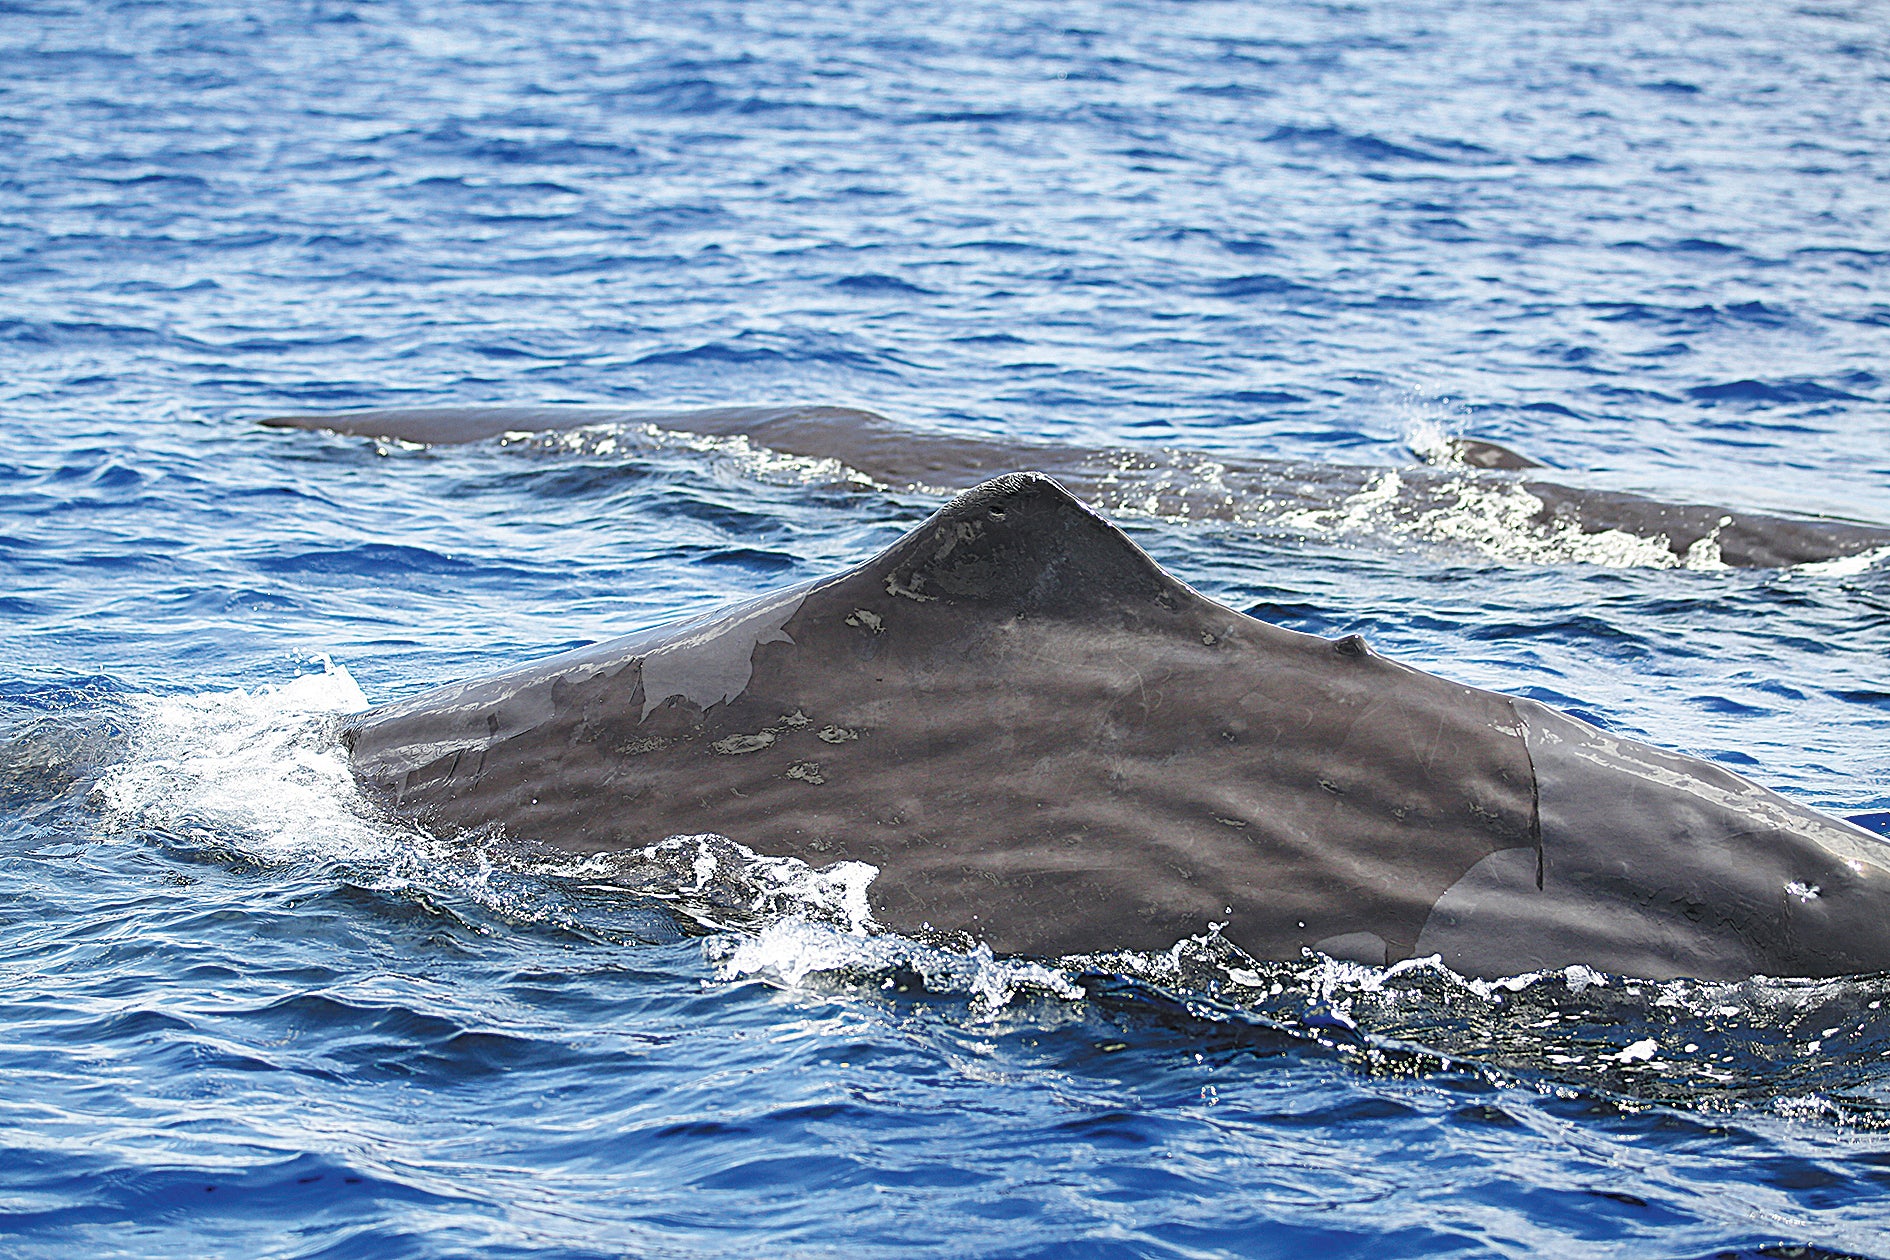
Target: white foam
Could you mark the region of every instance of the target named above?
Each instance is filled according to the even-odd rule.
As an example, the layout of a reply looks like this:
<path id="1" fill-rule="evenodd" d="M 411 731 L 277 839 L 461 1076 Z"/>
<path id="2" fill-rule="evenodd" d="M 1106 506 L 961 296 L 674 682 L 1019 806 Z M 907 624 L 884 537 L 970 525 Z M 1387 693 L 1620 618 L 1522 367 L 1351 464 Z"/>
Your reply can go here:
<path id="1" fill-rule="evenodd" d="M 1793 572 L 1818 577 L 1845 577 L 1856 576 L 1890 560 L 1890 545 L 1853 555 L 1821 561 L 1804 563 L 1793 567 Z"/>
<path id="2" fill-rule="evenodd" d="M 1658 1058 L 1660 1046 L 1657 1040 L 1650 1038 L 1635 1041 L 1614 1054 L 1600 1056 L 1606 1060 L 1610 1060 L 1624 1065 L 1639 1062 L 1650 1062 Z"/>
<path id="3" fill-rule="evenodd" d="M 1403 435 L 1404 445 L 1426 463 L 1433 465 L 1446 465 L 1455 461 L 1454 437 L 1441 415 L 1417 415 L 1407 423 Z"/>
<path id="4" fill-rule="evenodd" d="M 920 976 L 929 992 L 962 994 L 971 998 L 974 1009 L 989 1014 L 1001 1010 L 1023 992 L 1046 993 L 1067 1001 L 1081 1000 L 1086 993 L 1066 970 L 1036 962 L 996 958 L 985 944 L 963 952 L 935 948 L 895 935 L 860 936 L 797 916 L 771 922 L 752 935 L 712 938 L 705 947 L 719 979 L 726 982 L 752 978 L 790 988 L 799 988 L 813 975 L 910 968 Z"/>
<path id="5" fill-rule="evenodd" d="M 339 857 L 384 848 L 389 837 L 369 820 L 344 752 L 333 735 L 337 718 L 366 709 L 367 699 L 346 669 L 321 656 L 321 670 L 278 685 L 186 695 L 133 697 L 126 759 L 103 775 L 94 790 L 112 824 L 146 826 L 234 843 L 264 860 L 283 860 L 310 854 Z"/>
<path id="6" fill-rule="evenodd" d="M 605 459 L 672 450 L 696 451 L 727 462 L 738 476 L 776 485 L 874 484 L 871 478 L 836 459 L 793 455 L 752 442 L 746 435 L 708 435 L 665 429 L 653 423 L 628 424 L 607 422 L 569 430 L 545 432 L 507 432 L 500 437 L 500 445 L 542 453 Z"/>
<path id="7" fill-rule="evenodd" d="M 614 884 L 677 898 L 729 902 L 766 920 L 749 931 L 710 938 L 704 948 L 719 981 L 754 979 L 792 989 L 818 974 L 873 972 L 908 966 L 923 978 L 929 992 L 967 994 L 980 1011 L 996 1012 L 1024 991 L 1045 992 L 1073 1001 L 1085 993 L 1065 971 L 1039 963 L 996 958 L 985 944 L 963 951 L 939 948 L 884 931 L 872 919 L 868 890 L 879 869 L 863 862 L 843 861 L 816 868 L 796 858 L 763 856 L 719 834 L 673 837 L 629 855 L 611 855 L 585 860 L 575 873 L 610 876 Z M 672 888 L 663 888 L 665 870 L 675 879 Z"/>
<path id="8" fill-rule="evenodd" d="M 1471 472 L 1423 488 L 1424 497 L 1443 500 L 1438 505 L 1414 512 L 1406 501 L 1408 485 L 1396 471 L 1387 470 L 1331 508 L 1299 508 L 1280 515 L 1278 523 L 1316 536 L 1337 537 L 1367 533 L 1410 537 L 1429 543 L 1467 549 L 1502 561 L 1542 564 L 1587 564 L 1601 567 L 1724 570 L 1716 533 L 1693 543 L 1684 557 L 1673 554 L 1667 534 L 1644 536 L 1617 530 L 1586 532 L 1573 520 L 1539 518 L 1546 504 L 1520 482 Z"/>
<path id="9" fill-rule="evenodd" d="M 735 900 L 739 908 L 754 914 L 809 917 L 857 938 L 878 930 L 871 913 L 868 890 L 879 869 L 861 861 L 843 861 L 816 868 L 797 858 L 762 855 L 719 833 L 672 837 L 635 853 L 658 871 L 687 869 L 695 883 L 673 888 L 675 896 L 707 896 L 715 884 L 723 885 L 722 898 Z M 621 873 L 627 860 L 619 854 L 602 860 Z"/>
<path id="10" fill-rule="evenodd" d="M 1401 418 L 1400 434 L 1407 448 L 1429 464 L 1446 465 L 1455 462 L 1456 456 L 1453 444 L 1471 417 L 1463 405 L 1437 389 L 1418 386 L 1401 392 L 1391 400 L 1391 410 Z"/>
<path id="11" fill-rule="evenodd" d="M 1466 476 L 1451 480 L 1444 490 L 1455 497 L 1451 503 L 1421 512 L 1404 528 L 1429 541 L 1467 546 L 1497 559 L 1548 564 L 1576 563 L 1625 568 L 1726 567 L 1718 562 L 1717 546 L 1681 559 L 1671 551 L 1667 535 L 1641 536 L 1618 530 L 1585 533 L 1574 521 L 1555 519 L 1546 524 L 1537 519 L 1545 503 L 1519 482 Z"/>

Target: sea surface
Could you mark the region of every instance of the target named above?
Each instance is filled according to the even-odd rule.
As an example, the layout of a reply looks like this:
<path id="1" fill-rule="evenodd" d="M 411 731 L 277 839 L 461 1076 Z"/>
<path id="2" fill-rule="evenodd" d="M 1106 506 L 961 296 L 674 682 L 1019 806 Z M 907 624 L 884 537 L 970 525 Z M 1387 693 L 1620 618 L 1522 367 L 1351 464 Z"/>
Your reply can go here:
<path id="1" fill-rule="evenodd" d="M 333 734 L 338 714 L 858 563 L 945 500 L 641 427 L 610 441 L 423 448 L 259 427 L 280 412 L 444 403 L 849 404 L 925 430 L 1398 469 L 1457 434 L 1505 442 L 1568 482 L 1739 507 L 1890 522 L 1890 19 L 1874 0 L 957 3 L 0 0 L 0 1252 L 10 1257 L 953 1257 L 1890 1256 L 1890 980 L 1641 983 L 1581 969 L 1473 983 L 1432 966 L 1243 961 L 1210 928 L 1161 955 L 1020 961 L 856 932 L 830 875 L 754 876 L 759 913 L 716 920 L 681 887 L 641 895 L 424 837 L 383 818 L 355 792 Z M 1711 759 L 1836 814 L 1890 811 L 1890 563 L 1738 571 L 1608 563 L 1347 526 L 1122 517 L 1139 544 L 1203 593 L 1302 631 L 1363 634 L 1386 655 Z"/>

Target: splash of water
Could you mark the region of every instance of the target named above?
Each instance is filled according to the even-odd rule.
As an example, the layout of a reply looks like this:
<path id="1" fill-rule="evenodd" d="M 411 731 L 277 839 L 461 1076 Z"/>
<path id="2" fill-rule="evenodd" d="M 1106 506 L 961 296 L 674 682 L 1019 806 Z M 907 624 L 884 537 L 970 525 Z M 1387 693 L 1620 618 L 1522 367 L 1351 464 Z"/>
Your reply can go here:
<path id="1" fill-rule="evenodd" d="M 835 459 L 798 456 L 754 443 L 744 435 L 709 435 L 666 429 L 651 423 L 633 424 L 605 422 L 568 430 L 507 432 L 498 439 L 499 446 L 537 454 L 601 459 L 628 458 L 672 451 L 685 451 L 704 455 L 726 467 L 734 475 L 768 484 L 789 486 L 845 484 L 874 486 L 872 479 Z"/>
<path id="2" fill-rule="evenodd" d="M 185 836 L 235 838 L 255 856 L 272 862 L 309 856 L 340 857 L 386 852 L 388 835 L 365 812 L 345 756 L 333 734 L 339 718 L 368 708 L 365 696 L 345 667 L 320 657 L 321 671 L 257 689 L 128 698 L 130 735 L 124 761 L 104 772 L 93 791 L 115 831 L 138 825 Z"/>
<path id="3" fill-rule="evenodd" d="M 784 916 L 802 917 L 856 938 L 880 931 L 871 914 L 868 889 L 879 869 L 864 862 L 844 861 L 818 868 L 796 858 L 762 855 L 720 834 L 674 836 L 641 849 L 575 858 L 535 849 L 524 861 L 532 871 L 602 889 L 631 890 L 674 903 L 680 910 L 711 927 L 731 927 Z"/>
<path id="4" fill-rule="evenodd" d="M 1080 1001 L 1086 993 L 1069 969 L 1031 960 L 998 958 L 983 943 L 962 951 L 933 946 L 891 934 L 860 937 L 797 915 L 766 924 L 755 934 L 714 938 L 705 946 L 718 978 L 724 982 L 753 978 L 791 988 L 803 986 L 811 977 L 871 978 L 878 988 L 894 988 L 898 982 L 887 973 L 904 972 L 918 977 L 927 993 L 967 995 L 975 1012 L 992 1016 L 1023 995 L 1049 995 L 1068 1001 Z"/>

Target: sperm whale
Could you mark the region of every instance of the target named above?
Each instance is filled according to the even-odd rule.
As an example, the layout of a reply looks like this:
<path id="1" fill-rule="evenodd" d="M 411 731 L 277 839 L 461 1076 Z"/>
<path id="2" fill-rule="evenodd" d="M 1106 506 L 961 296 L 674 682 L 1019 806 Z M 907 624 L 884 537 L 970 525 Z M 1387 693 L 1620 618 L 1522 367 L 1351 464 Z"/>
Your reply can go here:
<path id="1" fill-rule="evenodd" d="M 1798 518 L 1703 505 L 1666 503 L 1640 495 L 1559 484 L 1537 462 L 1492 442 L 1456 438 L 1440 451 L 1446 466 L 1393 469 L 1168 450 L 1098 450 L 920 430 L 863 410 L 828 406 L 728 407 L 681 412 L 540 405 L 535 407 L 434 407 L 272 417 L 261 422 L 272 427 L 312 429 L 430 445 L 467 443 L 502 437 L 636 426 L 745 442 L 802 459 L 826 461 L 881 485 L 955 492 L 1001 473 L 1024 468 L 1042 470 L 1103 511 L 1202 519 L 1295 522 L 1329 532 L 1381 524 L 1422 539 L 1467 545 L 1508 557 L 1699 567 L 1778 567 L 1861 556 L 1890 546 L 1890 527 L 1819 517 Z"/>
<path id="2" fill-rule="evenodd" d="M 1890 844 L 1707 762 L 1617 737 L 1538 703 L 1461 685 L 1383 657 L 1355 635 L 1331 641 L 1269 625 L 1196 594 L 1049 476 L 1007 474 L 965 492 L 889 548 L 851 569 L 694 618 L 425 692 L 359 715 L 342 732 L 357 778 L 390 809 L 446 837 L 479 830 L 576 853 L 623 852 L 677 835 L 719 832 L 764 855 L 870 863 L 872 915 L 891 930 L 961 934 L 1000 951 L 1045 956 L 1162 947 L 1217 922 L 1228 939 L 1258 958 L 1297 958 L 1305 948 L 1374 965 L 1434 954 L 1463 974 L 1493 976 L 1579 963 L 1644 978 L 1844 974 L 1890 969 Z"/>

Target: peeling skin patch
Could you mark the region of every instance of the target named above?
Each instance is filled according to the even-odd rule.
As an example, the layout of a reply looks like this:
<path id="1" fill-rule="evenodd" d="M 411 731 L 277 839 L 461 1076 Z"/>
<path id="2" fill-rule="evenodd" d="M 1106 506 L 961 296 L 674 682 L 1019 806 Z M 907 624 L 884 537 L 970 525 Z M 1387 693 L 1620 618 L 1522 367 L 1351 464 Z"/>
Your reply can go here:
<path id="1" fill-rule="evenodd" d="M 689 629 L 643 656 L 641 665 L 645 696 L 642 719 L 670 697 L 679 695 L 703 709 L 732 700 L 745 691 L 751 678 L 754 649 L 766 644 L 792 641 L 783 628 L 805 599 L 806 587 L 793 587 L 753 601 L 731 618 L 717 611 L 682 624 Z"/>
<path id="2" fill-rule="evenodd" d="M 888 594 L 908 598 L 921 603 L 934 601 L 936 597 L 923 594 L 915 588 L 909 588 L 900 581 L 897 574 L 888 574 L 885 583 Z"/>
<path id="3" fill-rule="evenodd" d="M 834 725 L 828 725 L 816 732 L 818 738 L 830 744 L 840 744 L 858 739 L 858 734 L 852 730 Z"/>
<path id="4" fill-rule="evenodd" d="M 869 629 L 875 634 L 884 633 L 883 619 L 877 614 L 865 609 L 857 609 L 845 618 L 845 624 L 856 627 Z M 889 579 L 889 588 L 891 584 Z"/>
<path id="5" fill-rule="evenodd" d="M 774 723 L 753 734 L 735 734 L 714 742 L 712 746 L 719 754 L 738 755 L 757 751 L 772 746 L 783 732 L 799 731 L 810 725 L 812 720 L 799 708 L 779 718 Z"/>
<path id="6" fill-rule="evenodd" d="M 727 755 L 738 755 L 755 752 L 772 746 L 776 740 L 776 734 L 770 730 L 764 730 L 755 734 L 737 734 L 715 741 L 712 746 L 716 752 Z"/>
<path id="7" fill-rule="evenodd" d="M 631 739 L 619 746 L 618 750 L 622 755 L 631 756 L 644 754 L 662 749 L 674 743 L 674 739 L 657 737 Z"/>
<path id="8" fill-rule="evenodd" d="M 818 763 L 810 762 L 798 762 L 789 766 L 786 772 L 786 777 L 814 785 L 822 784 L 826 781 L 821 773 Z"/>

